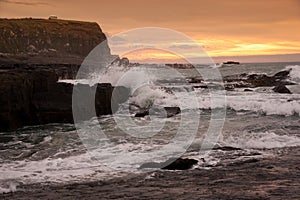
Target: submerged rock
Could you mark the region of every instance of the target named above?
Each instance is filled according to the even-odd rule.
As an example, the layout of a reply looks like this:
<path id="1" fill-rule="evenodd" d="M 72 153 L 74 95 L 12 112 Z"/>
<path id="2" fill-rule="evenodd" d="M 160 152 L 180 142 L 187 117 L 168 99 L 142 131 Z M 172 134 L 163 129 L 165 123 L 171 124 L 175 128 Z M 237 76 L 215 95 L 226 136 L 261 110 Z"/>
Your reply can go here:
<path id="1" fill-rule="evenodd" d="M 179 158 L 172 162 L 172 159 L 169 159 L 168 161 L 160 163 L 154 162 L 145 163 L 140 166 L 140 169 L 147 168 L 160 168 L 166 170 L 186 170 L 191 169 L 194 165 L 198 163 L 198 161 L 194 159 L 190 159 L 186 158 L 187 159 Z"/>
<path id="2" fill-rule="evenodd" d="M 275 87 L 272 89 L 273 91 L 279 93 L 292 94 L 292 92 L 284 85 L 280 85 Z"/>
<path id="3" fill-rule="evenodd" d="M 244 92 L 253 92 L 253 90 L 249 89 L 244 89 Z"/>
<path id="4" fill-rule="evenodd" d="M 149 110 L 143 110 L 145 111 L 141 111 L 135 114 L 135 117 L 144 117 L 148 115 L 149 115 Z"/>
<path id="5" fill-rule="evenodd" d="M 170 170 L 184 170 L 191 169 L 194 165 L 198 163 L 198 161 L 194 159 L 184 159 L 180 158 L 176 160 L 170 164 L 165 167 L 161 168 L 163 169 Z"/>
<path id="6" fill-rule="evenodd" d="M 243 150 L 241 148 L 229 146 L 217 146 L 213 148 L 213 150 L 217 150 L 228 151 L 232 151 Z"/>
<path id="7" fill-rule="evenodd" d="M 233 61 L 226 61 L 228 62 L 224 62 L 222 63 L 226 65 L 227 64 L 234 64 L 239 65 L 240 63 L 241 62 Z"/>
<path id="8" fill-rule="evenodd" d="M 283 70 L 285 71 L 281 71 L 275 74 L 274 77 L 282 79 L 287 79 L 289 75 L 291 70 Z"/>
<path id="9" fill-rule="evenodd" d="M 168 117 L 166 118 L 172 117 L 180 113 L 181 111 L 182 110 L 178 107 L 154 107 L 156 108 L 146 109 L 147 110 L 143 109 L 141 110 L 135 114 L 135 117 L 144 117 L 150 114 L 153 115 L 155 115 L 163 117 Z"/>
<path id="10" fill-rule="evenodd" d="M 232 85 L 236 88 L 257 87 L 269 87 L 283 85 L 294 85 L 295 83 L 289 81 L 289 76 L 290 70 L 284 70 L 286 71 L 281 71 L 277 73 L 273 76 L 271 76 L 264 74 L 248 74 L 244 73 L 239 75 L 240 76 L 228 76 L 224 77 L 225 85 L 225 89 L 228 85 Z"/>
<path id="11" fill-rule="evenodd" d="M 166 111 L 168 119 L 170 117 L 172 117 L 180 113 L 181 111 L 179 107 L 164 107 L 164 108 Z"/>

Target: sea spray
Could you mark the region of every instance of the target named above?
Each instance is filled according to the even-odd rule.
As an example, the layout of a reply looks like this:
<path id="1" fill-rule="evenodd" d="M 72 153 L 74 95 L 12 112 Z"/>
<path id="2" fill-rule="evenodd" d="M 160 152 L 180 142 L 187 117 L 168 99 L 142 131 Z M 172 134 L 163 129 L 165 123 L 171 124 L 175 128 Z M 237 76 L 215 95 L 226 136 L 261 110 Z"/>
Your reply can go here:
<path id="1" fill-rule="evenodd" d="M 289 77 L 290 75 L 291 80 L 299 84 L 300 82 L 300 66 L 298 65 L 295 65 L 291 66 L 287 66 L 286 65 L 285 70 L 290 70 Z"/>

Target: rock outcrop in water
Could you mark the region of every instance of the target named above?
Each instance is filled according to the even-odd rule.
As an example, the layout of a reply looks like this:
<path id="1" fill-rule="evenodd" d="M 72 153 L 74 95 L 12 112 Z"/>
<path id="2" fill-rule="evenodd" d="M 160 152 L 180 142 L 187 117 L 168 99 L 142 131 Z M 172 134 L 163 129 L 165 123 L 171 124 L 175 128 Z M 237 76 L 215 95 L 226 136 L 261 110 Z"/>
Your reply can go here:
<path id="1" fill-rule="evenodd" d="M 144 117 L 151 114 L 152 115 L 156 115 L 161 117 L 165 117 L 169 118 L 174 116 L 180 113 L 181 111 L 180 107 L 154 107 L 150 109 L 140 109 L 135 115 L 135 117 Z"/>
<path id="2" fill-rule="evenodd" d="M 185 159 L 181 158 L 177 158 L 179 159 L 170 159 L 166 161 L 161 163 L 153 162 L 145 163 L 140 166 L 140 169 L 146 168 L 159 168 L 167 170 L 186 170 L 190 169 L 195 165 L 199 162 L 198 161 L 194 159 L 190 159 L 186 158 Z"/>
<path id="3" fill-rule="evenodd" d="M 288 94 L 292 94 L 292 92 L 284 85 L 279 85 L 277 86 L 272 89 L 274 92 Z"/>
<path id="4" fill-rule="evenodd" d="M 0 100 L 1 104 L 0 111 L 0 131 L 12 130 L 26 125 L 30 125 L 52 123 L 73 123 L 72 104 L 73 85 L 68 83 L 58 83 L 58 77 L 54 70 L 27 70 L 16 70 L 0 71 Z M 111 84 L 99 84 L 92 87 L 97 87 L 95 97 L 95 105 L 97 116 L 112 113 L 112 106 L 117 106 L 121 101 L 125 101 L 129 91 L 123 87 L 112 87 Z M 81 104 L 79 109 L 84 110 L 86 105 Z M 113 89 L 117 98 L 112 99 Z M 89 84 L 82 87 L 90 88 Z M 84 118 L 83 120 L 88 120 L 88 118 Z M 89 95 L 93 95 L 91 92 Z"/>
<path id="5" fill-rule="evenodd" d="M 249 88 L 264 87 L 272 87 L 284 85 L 292 85 L 296 84 L 290 81 L 289 80 L 289 76 L 290 70 L 285 70 L 279 72 L 272 76 L 271 76 L 264 74 L 243 74 L 237 75 L 227 76 L 223 78 L 224 86 L 224 89 L 229 90 L 234 90 L 234 88 L 247 88 L 246 91 L 249 91 Z M 202 88 L 217 89 L 221 89 L 223 88 L 220 84 L 212 83 L 204 83 L 204 79 L 200 78 L 191 77 L 186 80 L 178 80 L 183 83 L 187 82 L 189 83 L 196 84 L 198 85 L 193 85 L 194 88 Z M 172 82 L 179 81 L 177 80 L 172 80 Z"/>

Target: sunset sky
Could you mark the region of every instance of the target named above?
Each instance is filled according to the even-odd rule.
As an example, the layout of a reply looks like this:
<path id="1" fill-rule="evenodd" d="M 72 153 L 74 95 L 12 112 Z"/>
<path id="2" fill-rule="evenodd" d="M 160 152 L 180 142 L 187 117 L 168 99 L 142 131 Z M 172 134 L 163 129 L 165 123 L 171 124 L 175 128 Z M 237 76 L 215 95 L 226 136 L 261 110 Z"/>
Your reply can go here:
<path id="1" fill-rule="evenodd" d="M 300 0 L 206 0 L 146 0 L 72 0 L 53 0 L 49 1 L 43 0 L 0 0 L 0 17 L 5 18 L 15 18 L 26 17 L 47 18 L 51 15 L 56 15 L 60 18 L 98 22 L 104 32 L 109 36 L 134 28 L 147 27 L 162 27 L 172 29 L 184 33 L 195 40 L 204 47 L 209 56 L 216 57 L 215 60 L 234 59 L 245 61 L 300 61 Z M 163 60 L 174 59 L 163 53 L 148 52 L 147 55 Z M 132 55 L 131 59 L 138 61 L 145 58 L 141 55 L 137 56 Z"/>

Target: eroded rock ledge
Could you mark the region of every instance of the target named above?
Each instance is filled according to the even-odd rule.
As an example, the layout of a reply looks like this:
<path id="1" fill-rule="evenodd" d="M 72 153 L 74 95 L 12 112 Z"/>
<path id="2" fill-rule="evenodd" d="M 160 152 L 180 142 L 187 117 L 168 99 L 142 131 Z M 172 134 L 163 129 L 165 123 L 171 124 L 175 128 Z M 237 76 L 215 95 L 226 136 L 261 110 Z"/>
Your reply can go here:
<path id="1" fill-rule="evenodd" d="M 43 69 L 30 69 L 0 70 L 0 101 L 1 105 L 0 110 L 0 131 L 6 131 L 15 129 L 26 125 L 30 125 L 52 123 L 73 123 L 72 104 L 72 99 L 73 85 L 68 83 L 58 83 L 58 75 L 53 69 Z M 112 106 L 117 106 L 122 101 L 126 99 L 127 89 L 123 87 L 114 87 L 110 84 L 98 84 L 91 87 L 88 85 L 82 85 L 82 87 L 90 88 L 90 95 L 93 95 L 92 91 L 92 87 L 96 87 L 95 102 L 96 111 L 98 116 L 112 113 Z M 112 99 L 112 94 L 113 90 L 118 98 Z M 77 106 L 83 107 L 86 105 L 82 104 Z M 85 121 L 89 119 L 81 119 Z"/>

